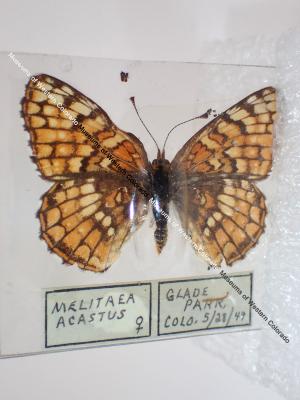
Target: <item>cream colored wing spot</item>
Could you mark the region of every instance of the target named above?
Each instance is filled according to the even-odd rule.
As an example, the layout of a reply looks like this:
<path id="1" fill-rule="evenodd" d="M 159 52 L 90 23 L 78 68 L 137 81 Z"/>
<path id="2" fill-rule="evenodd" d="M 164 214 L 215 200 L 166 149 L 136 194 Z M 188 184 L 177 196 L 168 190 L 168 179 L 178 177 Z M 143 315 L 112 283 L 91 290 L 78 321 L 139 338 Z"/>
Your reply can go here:
<path id="1" fill-rule="evenodd" d="M 36 147 L 38 151 L 40 159 L 41 158 L 48 158 L 52 155 L 53 151 L 53 147 L 49 145 L 43 144 L 38 144 Z"/>
<path id="2" fill-rule="evenodd" d="M 108 229 L 108 236 L 110 236 L 114 235 L 115 231 L 115 229 L 111 227 Z"/>
<path id="3" fill-rule="evenodd" d="M 47 121 L 43 118 L 38 116 L 32 116 L 31 119 L 31 124 L 33 128 L 39 128 L 45 126 L 46 122 Z"/>
<path id="4" fill-rule="evenodd" d="M 246 110 L 241 108 L 237 108 L 237 109 L 232 110 L 229 112 L 228 113 L 233 121 L 238 121 L 249 116 L 249 114 Z"/>
<path id="5" fill-rule="evenodd" d="M 28 114 L 36 114 L 40 112 L 41 108 L 39 104 L 29 101 L 28 103 L 27 110 Z"/>
<path id="6" fill-rule="evenodd" d="M 73 124 L 72 121 L 63 119 L 53 118 L 49 117 L 51 118 L 47 118 L 49 128 L 60 129 L 65 129 L 67 130 L 72 129 Z"/>
<path id="7" fill-rule="evenodd" d="M 64 92 L 72 96 L 74 96 L 75 92 L 68 86 L 67 85 L 63 85 L 61 88 Z"/>
<path id="8" fill-rule="evenodd" d="M 252 125 L 256 124 L 258 120 L 257 117 L 251 116 L 252 117 L 248 116 L 250 117 L 246 117 L 242 119 L 243 123 L 246 125 Z M 265 115 L 264 113 L 263 115 Z"/>
<path id="9" fill-rule="evenodd" d="M 47 101 L 47 95 L 39 90 L 32 90 L 30 94 L 29 92 L 29 99 L 33 100 L 31 101 L 39 103 Z"/>
<path id="10" fill-rule="evenodd" d="M 107 216 L 103 219 L 102 224 L 104 227 L 109 227 L 111 224 L 111 217 L 109 216 Z"/>
<path id="11" fill-rule="evenodd" d="M 51 85 L 52 85 L 56 82 L 54 82 L 54 78 L 51 77 L 47 75 L 43 75 L 35 77 L 38 78 L 41 82 L 41 77 L 45 78 L 42 80 L 45 81 L 49 83 Z"/>
<path id="12" fill-rule="evenodd" d="M 59 109 L 57 107 L 53 106 L 47 104 L 43 106 L 43 114 L 46 116 L 58 117 L 59 113 Z"/>
<path id="13" fill-rule="evenodd" d="M 85 116 L 86 116 L 90 115 L 91 111 L 90 107 L 88 107 L 83 104 L 79 102 L 75 102 L 71 104 L 70 109 Z"/>

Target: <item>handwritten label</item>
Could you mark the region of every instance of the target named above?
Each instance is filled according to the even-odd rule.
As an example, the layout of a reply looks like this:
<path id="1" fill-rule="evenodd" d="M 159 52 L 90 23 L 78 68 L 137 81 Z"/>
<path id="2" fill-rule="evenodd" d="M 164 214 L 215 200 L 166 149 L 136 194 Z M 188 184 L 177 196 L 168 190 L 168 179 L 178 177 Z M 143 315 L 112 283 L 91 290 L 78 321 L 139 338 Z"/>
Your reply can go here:
<path id="1" fill-rule="evenodd" d="M 118 285 L 86 288 L 68 289 L 62 289 L 50 291 L 46 291 L 46 324 L 45 347 L 51 347 L 118 340 L 146 337 L 151 335 L 151 283 L 139 283 L 141 284 Z"/>
<path id="2" fill-rule="evenodd" d="M 220 328 L 250 325 L 251 319 L 250 308 L 248 302 L 244 301 L 240 295 L 240 291 L 235 290 L 238 288 L 246 295 L 251 296 L 251 275 L 232 276 L 231 279 L 235 285 L 231 286 L 221 277 L 175 281 L 161 282 L 159 284 L 158 331 L 158 335 L 164 335 Z"/>
<path id="3" fill-rule="evenodd" d="M 99 345 L 112 343 L 131 342 L 159 338 L 166 338 L 170 335 L 196 335 L 212 329 L 244 327 L 251 325 L 251 308 L 248 301 L 243 298 L 252 298 L 252 274 L 246 273 L 238 275 L 230 275 L 230 281 L 219 274 L 210 277 L 162 281 L 156 281 L 93 287 L 50 289 L 45 290 L 45 347 L 72 346 L 95 343 Z"/>

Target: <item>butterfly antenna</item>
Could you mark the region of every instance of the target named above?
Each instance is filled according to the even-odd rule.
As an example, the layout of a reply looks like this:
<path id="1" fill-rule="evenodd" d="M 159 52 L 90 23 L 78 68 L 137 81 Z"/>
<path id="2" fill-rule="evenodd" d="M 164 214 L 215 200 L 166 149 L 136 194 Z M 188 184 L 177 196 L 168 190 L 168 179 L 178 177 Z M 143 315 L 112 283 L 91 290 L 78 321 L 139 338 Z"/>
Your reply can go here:
<path id="1" fill-rule="evenodd" d="M 135 99 L 134 97 L 130 97 L 130 101 L 131 101 L 136 112 L 142 124 L 151 137 L 153 141 L 154 141 L 159 153 L 160 153 L 160 150 L 158 145 L 155 139 L 145 124 L 140 116 L 139 112 L 138 111 L 135 103 Z"/>
<path id="2" fill-rule="evenodd" d="M 162 151 L 164 154 L 166 143 L 172 131 L 176 129 L 178 127 L 184 124 L 192 121 L 198 119 L 206 119 L 210 116 L 209 115 L 214 111 L 210 109 L 203 114 L 199 116 L 194 117 L 185 121 L 179 123 L 174 126 L 168 133 L 164 142 Z"/>

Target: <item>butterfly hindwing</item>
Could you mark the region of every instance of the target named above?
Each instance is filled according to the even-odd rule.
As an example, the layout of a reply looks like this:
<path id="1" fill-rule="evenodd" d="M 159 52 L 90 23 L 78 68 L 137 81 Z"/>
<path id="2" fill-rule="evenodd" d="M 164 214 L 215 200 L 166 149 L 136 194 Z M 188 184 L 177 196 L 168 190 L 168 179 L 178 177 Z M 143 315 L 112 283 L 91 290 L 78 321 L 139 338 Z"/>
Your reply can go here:
<path id="1" fill-rule="evenodd" d="M 128 171 L 137 172 L 145 171 L 148 165 L 147 156 L 142 143 L 133 135 L 119 129 L 111 120 L 103 109 L 87 97 L 69 85 L 57 79 L 47 75 L 39 75 L 35 77 L 36 81 L 30 80 L 26 87 L 25 96 L 22 101 L 22 110 L 26 128 L 30 134 L 30 142 L 33 153 L 33 157 L 43 177 L 52 180 L 60 180 L 73 178 L 78 174 L 92 174 L 103 171 L 110 172 L 117 172 L 116 167 L 104 152 L 100 151 L 97 147 L 97 142 L 118 161 L 120 167 Z M 87 133 L 91 138 L 83 133 L 82 126 Z"/>
<path id="2" fill-rule="evenodd" d="M 177 194 L 173 199 L 180 217 L 183 227 L 202 251 L 202 254 L 212 265 L 219 266 L 223 260 L 230 266 L 234 261 L 243 258 L 246 254 L 256 243 L 264 230 L 264 222 L 267 211 L 264 196 L 261 192 L 254 184 L 247 180 L 216 179 L 187 186 L 185 191 L 181 190 Z"/>
<path id="3" fill-rule="evenodd" d="M 50 190 L 43 196 L 41 208 L 38 213 L 41 225 L 41 236 L 47 243 L 50 250 L 54 252 L 70 264 L 77 263 L 81 268 L 99 272 L 106 270 L 117 258 L 123 244 L 141 224 L 147 212 L 147 200 L 126 181 L 115 177 L 103 179 L 93 177 L 86 179 L 69 180 L 54 184 Z"/>

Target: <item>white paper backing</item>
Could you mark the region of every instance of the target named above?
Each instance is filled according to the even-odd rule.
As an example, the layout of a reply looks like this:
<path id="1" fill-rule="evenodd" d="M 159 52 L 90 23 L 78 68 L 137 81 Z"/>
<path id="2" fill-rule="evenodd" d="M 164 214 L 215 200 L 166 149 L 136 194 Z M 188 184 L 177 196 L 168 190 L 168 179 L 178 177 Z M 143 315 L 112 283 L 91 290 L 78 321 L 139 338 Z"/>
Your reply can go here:
<path id="1" fill-rule="evenodd" d="M 298 283 L 300 279 L 300 236 L 299 232 L 300 214 L 300 174 L 299 157 L 300 103 L 300 51 L 300 33 L 293 32 L 281 39 L 278 46 L 268 42 L 269 47 L 261 45 L 263 41 L 257 40 L 248 43 L 246 47 L 258 46 L 266 51 L 263 58 L 267 60 L 269 48 L 270 65 L 275 59 L 278 67 L 278 80 L 277 85 L 279 92 L 281 117 L 278 125 L 273 174 L 271 179 L 276 186 L 274 190 L 274 196 L 270 209 L 270 214 L 272 222 L 272 234 L 268 249 L 269 254 L 265 259 L 265 285 L 263 293 L 264 298 L 262 302 L 263 310 L 275 320 L 280 328 L 290 336 L 290 343 L 286 344 L 267 325 L 263 332 L 231 334 L 201 338 L 201 343 L 206 348 L 222 357 L 239 372 L 243 371 L 254 379 L 268 386 L 272 386 L 290 399 L 298 399 L 299 394 L 298 381 L 300 374 L 299 362 L 297 357 L 299 346 L 299 328 L 300 324 Z M 233 52 L 245 50 L 245 42 L 241 45 L 227 47 Z M 276 57 L 273 51 L 277 48 Z M 234 79 L 233 75 L 229 81 Z"/>

